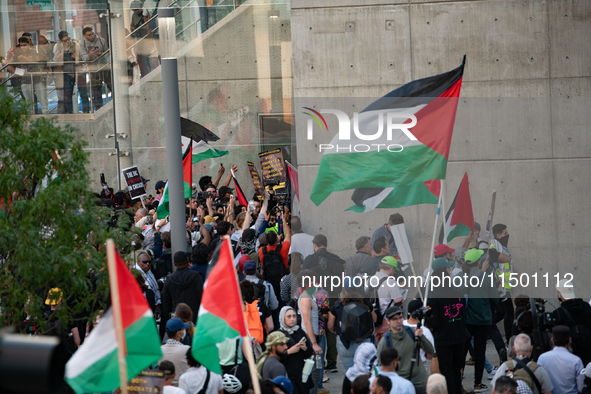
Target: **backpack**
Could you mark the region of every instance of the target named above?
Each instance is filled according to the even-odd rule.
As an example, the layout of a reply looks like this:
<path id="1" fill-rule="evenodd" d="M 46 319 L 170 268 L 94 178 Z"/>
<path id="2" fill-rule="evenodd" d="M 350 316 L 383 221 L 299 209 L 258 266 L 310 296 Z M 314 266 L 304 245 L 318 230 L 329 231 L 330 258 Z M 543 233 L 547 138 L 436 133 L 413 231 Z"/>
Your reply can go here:
<path id="1" fill-rule="evenodd" d="M 165 253 L 158 258 L 153 259 L 151 265 L 151 270 L 154 275 L 155 279 L 158 280 L 167 276 L 171 272 L 169 269 L 169 262 L 172 263 L 171 255 Z"/>
<path id="2" fill-rule="evenodd" d="M 391 336 L 391 331 L 389 330 L 384 334 L 383 338 L 385 339 L 386 343 L 386 347 L 393 347 L 393 344 Z M 412 328 L 407 326 L 403 326 L 405 330 L 409 335 L 412 339 L 414 343 L 415 341 L 415 337 L 414 332 Z"/>
<path id="3" fill-rule="evenodd" d="M 244 313 L 244 317 L 248 327 L 248 330 L 251 336 L 256 339 L 259 344 L 262 344 L 264 340 L 264 336 L 262 323 L 260 318 L 260 314 L 257 305 L 260 300 L 256 300 L 251 303 L 246 303 L 246 310 Z"/>
<path id="4" fill-rule="evenodd" d="M 569 312 L 563 307 L 558 308 L 563 311 L 568 320 L 568 325 L 571 330 L 572 345 L 573 353 L 582 359 L 583 365 L 587 365 L 591 360 L 591 330 L 584 326 L 576 323 Z"/>
<path id="5" fill-rule="evenodd" d="M 508 376 L 515 380 L 522 380 L 529 386 L 531 390 L 535 393 L 534 387 L 537 388 L 537 392 L 540 394 L 542 393 L 541 384 L 533 372 L 540 366 L 534 362 L 531 363 L 531 369 L 522 359 L 518 359 L 514 361 L 508 361 L 504 363 L 507 367 L 507 376 Z"/>
<path id="6" fill-rule="evenodd" d="M 389 278 L 384 276 L 378 283 L 377 287 L 370 287 L 367 291 L 366 295 L 370 302 L 373 305 L 376 315 L 375 327 L 379 327 L 383 323 L 384 315 L 381 311 L 380 303 L 378 293 L 378 291 L 386 280 Z M 390 300 L 390 302 L 386 308 L 386 311 L 391 305 L 392 307 L 393 300 Z"/>
<path id="7" fill-rule="evenodd" d="M 350 342 L 361 342 L 368 338 L 373 334 L 374 328 L 373 320 L 370 308 L 367 304 L 360 302 L 350 302 L 346 305 L 342 306 L 341 323 L 340 321 L 341 335 Z M 365 311 L 359 315 L 353 314 L 352 311 L 358 307 L 362 308 Z"/>
<path id="8" fill-rule="evenodd" d="M 275 294 L 280 294 L 280 282 L 283 277 L 289 273 L 283 261 L 283 259 L 280 253 L 282 245 L 280 243 L 275 250 L 267 250 L 267 246 L 263 246 L 263 258 L 262 262 L 263 270 L 263 278 L 272 284 Z"/>

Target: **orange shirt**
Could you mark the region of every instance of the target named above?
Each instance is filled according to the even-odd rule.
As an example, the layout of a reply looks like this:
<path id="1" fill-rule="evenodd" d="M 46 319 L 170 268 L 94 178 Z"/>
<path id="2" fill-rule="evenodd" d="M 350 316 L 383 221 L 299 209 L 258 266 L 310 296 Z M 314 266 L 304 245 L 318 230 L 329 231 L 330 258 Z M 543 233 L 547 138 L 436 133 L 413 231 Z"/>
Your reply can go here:
<path id="1" fill-rule="evenodd" d="M 286 241 L 284 241 L 281 245 L 280 255 L 282 256 L 283 261 L 286 268 L 288 268 L 288 256 L 290 248 L 290 242 Z M 260 247 L 258 252 L 259 258 L 260 263 L 261 261 L 261 268 L 263 268 L 263 248 L 265 247 Z M 273 246 L 271 246 L 267 245 L 266 247 L 268 252 L 277 248 L 277 245 Z"/>

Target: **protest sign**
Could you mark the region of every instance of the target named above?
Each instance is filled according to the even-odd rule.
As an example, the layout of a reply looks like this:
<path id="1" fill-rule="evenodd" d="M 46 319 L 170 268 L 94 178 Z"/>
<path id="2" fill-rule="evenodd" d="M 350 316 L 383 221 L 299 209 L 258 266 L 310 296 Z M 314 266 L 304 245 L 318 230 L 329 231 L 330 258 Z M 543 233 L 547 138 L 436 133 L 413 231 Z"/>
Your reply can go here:
<path id="1" fill-rule="evenodd" d="M 133 166 L 122 170 L 123 175 L 128 187 L 129 192 L 132 199 L 142 197 L 146 195 L 146 191 L 140 175 L 137 166 Z"/>
<path id="2" fill-rule="evenodd" d="M 275 149 L 259 153 L 260 162 L 262 171 L 263 185 L 267 186 L 272 184 L 274 189 L 283 188 L 285 187 L 285 183 L 286 177 L 283 156 L 281 149 Z"/>
<path id="3" fill-rule="evenodd" d="M 408 265 L 414 261 L 409 243 L 405 229 L 404 223 L 392 226 L 391 227 L 391 232 L 393 236 L 398 252 L 400 258 L 403 265 Z"/>
<path id="4" fill-rule="evenodd" d="M 162 393 L 165 379 L 164 372 L 157 370 L 144 370 L 137 376 L 132 379 L 128 384 L 128 393 L 130 394 L 143 393 L 141 394 L 152 393 Z"/>
<path id="5" fill-rule="evenodd" d="M 261 200 L 263 199 L 264 191 L 264 189 L 259 176 L 258 173 L 257 169 L 255 167 L 253 162 L 247 162 L 247 163 L 253 183 L 255 191 L 255 195 Z"/>

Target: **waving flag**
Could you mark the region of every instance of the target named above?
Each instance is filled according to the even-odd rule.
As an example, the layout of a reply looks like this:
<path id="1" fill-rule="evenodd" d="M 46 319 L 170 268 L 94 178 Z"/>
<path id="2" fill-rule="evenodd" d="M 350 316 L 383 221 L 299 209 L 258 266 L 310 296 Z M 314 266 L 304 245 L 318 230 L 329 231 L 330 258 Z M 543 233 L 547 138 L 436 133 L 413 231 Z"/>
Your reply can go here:
<path id="1" fill-rule="evenodd" d="M 217 344 L 231 338 L 243 337 L 247 335 L 242 308 L 242 301 L 231 250 L 230 240 L 226 238 L 222 242 L 217 261 L 212 262 L 214 265 L 205 282 L 202 299 L 193 340 L 192 352 L 195 359 L 209 370 L 216 373 L 221 374 Z"/>
<path id="2" fill-rule="evenodd" d="M 445 222 L 447 233 L 447 243 L 457 236 L 469 235 L 474 229 L 474 220 L 467 173 L 465 173 L 457 193 L 446 215 Z"/>
<path id="3" fill-rule="evenodd" d="M 369 188 L 356 189 L 351 198 L 356 204 L 346 210 L 358 212 L 368 212 L 376 208 L 397 208 L 419 204 L 438 204 L 441 187 L 441 180 L 431 180 L 420 183 L 407 186 L 369 189 Z"/>
<path id="4" fill-rule="evenodd" d="M 248 201 L 237 180 L 235 176 L 235 174 L 233 170 L 231 170 L 231 172 L 233 180 L 235 186 L 236 196 L 238 201 L 240 205 L 248 206 Z"/>
<path id="5" fill-rule="evenodd" d="M 91 333 L 84 343 L 66 364 L 65 380 L 77 394 L 100 392 L 110 392 L 121 386 L 120 375 L 120 361 L 117 354 L 122 346 L 125 360 L 128 381 L 132 379 L 144 369 L 160 359 L 162 355 L 160 340 L 153 314 L 137 282 L 121 258 L 114 249 L 114 244 L 109 240 L 107 248 L 113 248 L 112 253 L 108 253 L 110 278 L 116 278 L 110 282 L 113 307 L 106 312 L 95 329 Z M 120 310 L 121 317 L 120 322 L 123 334 L 122 338 L 118 338 L 116 331 L 116 309 Z M 118 297 L 114 297 L 115 289 L 116 286 Z M 119 308 L 114 308 L 116 301 Z M 113 272 L 111 267 L 115 267 Z"/>
<path id="6" fill-rule="evenodd" d="M 411 82 L 393 91 L 373 103 L 359 114 L 358 129 L 367 135 L 379 129 L 379 118 L 384 122 L 393 113 L 393 123 L 404 124 L 413 123 L 407 114 L 416 116 L 416 124 L 407 130 L 417 139 L 412 140 L 407 133 L 395 130 L 391 133 L 384 131 L 377 139 L 369 141 L 360 138 L 352 131 L 349 141 L 340 141 L 338 133 L 330 143 L 334 148 L 325 150 L 321 160 L 318 173 L 311 192 L 311 200 L 318 206 L 333 192 L 361 188 L 381 189 L 419 184 L 426 181 L 444 179 L 453 130 L 464 67 L 463 62 L 460 67 L 443 74 Z M 346 146 L 363 145 L 368 147 L 366 151 L 358 152 L 338 148 L 339 142 L 342 146 L 346 142 Z M 401 146 L 403 151 L 392 152 L 385 148 L 394 144 Z M 412 189 L 407 189 L 407 194 L 417 196 L 425 193 Z M 388 198 L 391 193 L 383 193 L 379 197 Z M 412 205 L 407 195 L 405 205 Z M 396 113 L 400 114 L 396 120 Z"/>

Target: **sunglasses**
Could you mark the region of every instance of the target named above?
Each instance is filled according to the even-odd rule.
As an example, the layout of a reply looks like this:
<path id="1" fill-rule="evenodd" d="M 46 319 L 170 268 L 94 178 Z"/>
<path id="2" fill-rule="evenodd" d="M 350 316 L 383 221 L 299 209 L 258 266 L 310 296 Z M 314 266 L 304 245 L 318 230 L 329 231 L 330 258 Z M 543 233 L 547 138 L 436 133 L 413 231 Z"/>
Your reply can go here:
<path id="1" fill-rule="evenodd" d="M 60 41 L 65 42 L 67 42 L 72 40 L 69 38 L 65 38 L 67 39 L 63 39 Z"/>
<path id="2" fill-rule="evenodd" d="M 143 262 L 141 263 L 150 264 L 151 262 L 151 260 L 144 260 L 140 259 L 139 261 Z"/>

